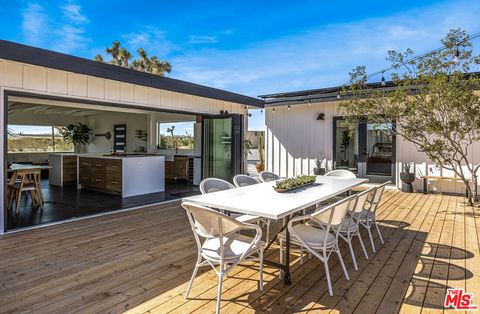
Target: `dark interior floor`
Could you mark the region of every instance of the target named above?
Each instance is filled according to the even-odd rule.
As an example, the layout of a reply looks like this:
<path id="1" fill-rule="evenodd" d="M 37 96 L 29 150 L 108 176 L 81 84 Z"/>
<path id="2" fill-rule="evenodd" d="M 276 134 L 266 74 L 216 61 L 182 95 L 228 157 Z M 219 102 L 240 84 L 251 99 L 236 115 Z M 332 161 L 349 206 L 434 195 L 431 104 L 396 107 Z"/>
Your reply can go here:
<path id="1" fill-rule="evenodd" d="M 42 190 L 44 197 L 44 209 L 32 208 L 30 196 L 26 200 L 22 195 L 21 207 L 18 215 L 15 214 L 15 210 L 11 209 L 7 211 L 7 229 L 10 230 L 42 224 L 113 211 L 152 204 L 184 197 L 200 193 L 198 187 L 185 182 L 166 182 L 166 187 L 165 192 L 154 193 L 138 196 L 123 198 L 119 196 L 85 190 L 77 189 L 74 186 L 62 187 L 53 186 L 49 185 L 48 180 L 42 180 Z"/>

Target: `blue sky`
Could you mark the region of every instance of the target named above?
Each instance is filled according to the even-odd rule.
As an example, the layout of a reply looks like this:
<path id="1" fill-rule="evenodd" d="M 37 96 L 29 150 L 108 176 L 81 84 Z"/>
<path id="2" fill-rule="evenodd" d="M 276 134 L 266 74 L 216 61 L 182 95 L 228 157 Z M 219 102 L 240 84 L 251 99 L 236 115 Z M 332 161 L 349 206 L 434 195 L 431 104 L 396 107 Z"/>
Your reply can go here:
<path id="1" fill-rule="evenodd" d="M 138 3 L 131 1 L 85 1 L 75 0 L 31 1 L 1 1 L 0 18 L 0 38 L 89 58 L 101 52 L 115 40 L 119 40 L 132 52 L 142 46 L 149 53 L 170 61 L 173 66 L 172 77 L 253 96 L 269 93 L 334 86 L 347 82 L 349 70 L 358 65 L 366 65 L 368 71 L 374 72 L 387 66 L 385 55 L 389 49 L 403 50 L 409 47 L 420 53 L 439 47 L 439 40 L 449 29 L 460 27 L 471 33 L 480 32 L 480 1 L 181 1 L 142 1 Z M 264 116 L 257 110 L 250 121 L 252 129 L 262 129 Z"/>

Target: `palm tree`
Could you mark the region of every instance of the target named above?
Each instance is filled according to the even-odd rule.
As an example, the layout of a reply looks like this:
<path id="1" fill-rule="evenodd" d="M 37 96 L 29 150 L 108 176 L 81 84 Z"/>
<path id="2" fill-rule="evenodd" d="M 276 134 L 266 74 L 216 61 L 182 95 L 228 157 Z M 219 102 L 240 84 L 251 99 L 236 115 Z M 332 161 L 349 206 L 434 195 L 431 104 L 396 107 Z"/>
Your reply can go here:
<path id="1" fill-rule="evenodd" d="M 133 60 L 130 64 L 130 60 L 132 57 L 131 53 L 127 51 L 124 47 L 121 47 L 120 41 L 114 41 L 111 48 L 106 48 L 106 53 L 113 58 L 107 63 L 133 69 L 139 71 L 150 73 L 156 75 L 162 76 L 166 73 L 170 73 L 172 69 L 171 65 L 168 61 L 164 61 L 160 60 L 155 56 L 149 58 L 147 53 L 143 48 L 139 48 L 137 52 L 141 58 Z M 95 61 L 101 62 L 105 62 L 104 58 L 99 54 L 94 57 Z"/>

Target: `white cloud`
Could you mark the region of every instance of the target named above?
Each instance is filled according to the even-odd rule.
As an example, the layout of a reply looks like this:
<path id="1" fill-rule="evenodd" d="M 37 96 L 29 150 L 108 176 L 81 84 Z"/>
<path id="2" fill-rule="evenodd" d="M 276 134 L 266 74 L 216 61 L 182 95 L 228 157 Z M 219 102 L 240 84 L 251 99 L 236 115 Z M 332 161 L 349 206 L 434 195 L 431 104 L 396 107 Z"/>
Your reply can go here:
<path id="1" fill-rule="evenodd" d="M 57 27 L 55 34 L 58 40 L 55 40 L 52 48 L 56 51 L 67 53 L 73 53 L 78 52 L 78 50 L 86 48 L 88 43 L 92 40 L 85 35 L 85 29 L 84 27 L 89 21 L 87 17 L 81 14 L 81 6 L 80 6 L 70 1 L 68 3 L 61 7 L 61 8 L 65 22 Z"/>
<path id="2" fill-rule="evenodd" d="M 48 18 L 43 9 L 40 5 L 33 3 L 28 3 L 26 8 L 22 12 L 22 33 L 26 43 L 32 45 L 38 46 L 43 44 L 45 38 L 45 31 L 49 29 L 48 24 Z"/>
<path id="3" fill-rule="evenodd" d="M 130 50 L 135 51 L 140 48 L 144 48 L 147 52 L 152 55 L 156 55 L 159 57 L 164 56 L 179 48 L 166 38 L 166 33 L 152 26 L 148 26 L 143 29 L 139 31 L 130 33 L 123 36 L 126 40 L 126 45 Z"/>
<path id="4" fill-rule="evenodd" d="M 84 27 L 88 22 L 88 18 L 81 14 L 81 6 L 69 1 L 68 3 L 60 7 L 62 15 L 60 19 L 53 19 L 59 15 L 54 13 L 50 15 L 47 14 L 42 6 L 36 3 L 28 3 L 26 8 L 22 11 L 22 33 L 27 44 L 66 53 L 80 54 L 78 50 L 86 48 L 88 44 L 91 40 L 85 34 L 86 32 Z"/>
<path id="5" fill-rule="evenodd" d="M 359 21 L 328 25 L 318 29 L 313 29 L 301 34 L 253 44 L 244 49 L 222 51 L 215 49 L 205 49 L 188 52 L 172 58 L 173 71 L 172 76 L 185 80 L 226 89 L 253 96 L 266 93 L 325 87 L 344 83 L 348 81 L 348 72 L 357 65 L 366 65 L 369 72 L 374 72 L 388 66 L 385 58 L 389 49 L 404 50 L 411 47 L 418 54 L 440 47 L 440 39 L 449 29 L 460 27 L 472 32 L 480 29 L 480 21 L 477 17 L 480 13 L 480 3 L 464 2 L 435 5 L 390 16 Z"/>
<path id="6" fill-rule="evenodd" d="M 61 7 L 62 11 L 64 15 L 70 22 L 77 23 L 86 23 L 89 21 L 87 17 L 81 13 L 81 6 L 78 5 L 72 2 L 69 2 Z"/>
<path id="7" fill-rule="evenodd" d="M 213 36 L 206 36 L 190 35 L 189 38 L 188 43 L 191 44 L 208 44 L 217 43 L 218 41 L 217 37 Z"/>

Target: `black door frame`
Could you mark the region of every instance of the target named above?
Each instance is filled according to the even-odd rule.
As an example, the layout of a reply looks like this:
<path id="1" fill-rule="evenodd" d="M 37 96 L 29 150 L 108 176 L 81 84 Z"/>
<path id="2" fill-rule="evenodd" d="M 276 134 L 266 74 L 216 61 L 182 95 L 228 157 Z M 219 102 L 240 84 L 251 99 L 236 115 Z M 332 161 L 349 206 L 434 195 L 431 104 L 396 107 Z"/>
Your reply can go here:
<path id="1" fill-rule="evenodd" d="M 243 155 L 243 151 L 244 121 L 244 115 L 240 114 L 225 114 L 221 115 L 202 115 L 202 147 L 201 151 L 202 155 L 202 169 L 201 176 L 203 180 L 205 177 L 205 172 L 204 170 L 206 166 L 205 149 L 205 131 L 206 125 L 204 122 L 205 119 L 223 119 L 230 118 L 232 119 L 231 132 L 232 139 L 231 150 L 231 167 L 233 175 L 243 173 L 243 166 L 244 160 Z"/>
<path id="2" fill-rule="evenodd" d="M 362 120 L 357 126 L 356 131 L 358 135 L 358 152 L 357 156 L 358 172 L 358 176 L 365 177 L 390 177 L 395 180 L 396 172 L 396 137 L 394 134 L 392 137 L 392 151 L 391 172 L 391 176 L 385 175 L 378 175 L 368 174 L 366 170 L 367 154 L 367 126 L 368 122 Z M 336 167 L 336 151 L 337 133 L 336 135 L 337 122 L 341 120 L 345 120 L 343 116 L 334 116 L 332 125 L 333 143 L 332 147 L 333 147 L 332 161 L 333 169 L 337 168 Z M 395 129 L 395 123 L 393 120 L 392 124 Z M 361 162 L 364 165 L 360 165 Z"/>

